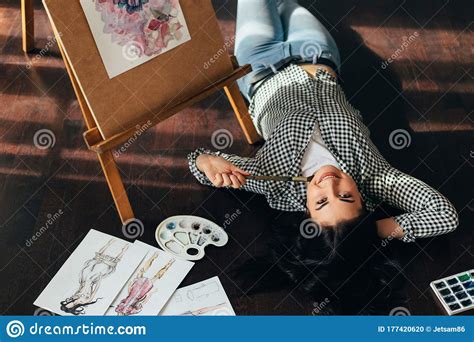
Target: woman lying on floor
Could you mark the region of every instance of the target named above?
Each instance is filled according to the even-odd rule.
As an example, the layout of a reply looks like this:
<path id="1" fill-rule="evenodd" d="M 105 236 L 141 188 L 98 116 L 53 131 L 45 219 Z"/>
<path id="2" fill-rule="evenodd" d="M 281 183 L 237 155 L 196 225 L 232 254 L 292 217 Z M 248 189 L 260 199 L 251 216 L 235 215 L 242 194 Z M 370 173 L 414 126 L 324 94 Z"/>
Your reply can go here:
<path id="1" fill-rule="evenodd" d="M 359 256 L 350 258 L 355 265 L 367 260 L 370 249 L 365 247 L 377 238 L 398 238 L 406 242 L 452 232 L 459 225 L 456 210 L 444 196 L 423 182 L 392 167 L 381 155 L 370 139 L 368 129 L 363 123 L 361 114 L 350 105 L 337 81 L 340 63 L 340 57 L 336 44 L 330 34 L 312 14 L 293 0 L 238 0 L 236 54 L 239 64 L 252 64 L 253 72 L 239 81 L 240 90 L 249 100 L 252 120 L 265 143 L 254 157 L 243 157 L 199 149 L 189 155 L 189 167 L 200 183 L 217 187 L 233 187 L 265 195 L 270 206 L 278 210 L 306 212 L 307 218 L 318 225 L 318 238 L 306 239 L 297 232 L 294 257 L 299 260 L 288 263 L 286 273 L 297 273 L 295 264 L 308 263 L 312 265 L 335 264 L 337 259 L 355 253 Z M 245 179 L 250 175 L 297 176 L 314 176 L 309 183 L 281 182 Z M 375 221 L 368 216 L 382 202 L 402 210 L 404 214 Z"/>

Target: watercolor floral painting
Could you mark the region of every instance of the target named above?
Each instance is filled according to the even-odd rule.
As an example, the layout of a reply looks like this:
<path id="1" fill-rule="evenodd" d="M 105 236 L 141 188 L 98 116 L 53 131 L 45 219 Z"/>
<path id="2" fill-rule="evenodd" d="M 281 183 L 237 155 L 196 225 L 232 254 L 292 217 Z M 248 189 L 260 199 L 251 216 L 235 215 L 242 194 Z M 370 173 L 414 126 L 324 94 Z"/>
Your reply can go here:
<path id="1" fill-rule="evenodd" d="M 179 0 L 80 0 L 93 35 L 109 76 L 111 78 L 138 66 L 186 42 L 191 39 L 182 10 L 180 6 Z"/>

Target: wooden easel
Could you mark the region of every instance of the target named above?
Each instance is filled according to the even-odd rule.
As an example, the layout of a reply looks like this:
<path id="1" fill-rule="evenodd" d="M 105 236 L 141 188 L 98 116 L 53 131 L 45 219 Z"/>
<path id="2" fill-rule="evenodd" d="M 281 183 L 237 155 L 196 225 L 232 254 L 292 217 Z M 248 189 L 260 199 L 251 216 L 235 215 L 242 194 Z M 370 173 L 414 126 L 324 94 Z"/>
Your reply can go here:
<path id="1" fill-rule="evenodd" d="M 187 98 L 160 112 L 160 116 L 151 115 L 142 119 L 141 124 L 135 125 L 131 128 L 104 138 L 100 130 L 72 66 L 65 51 L 61 38 L 53 22 L 52 21 L 53 30 L 55 35 L 70 78 L 82 112 L 87 128 L 83 136 L 88 148 L 96 153 L 99 160 L 122 223 L 134 218 L 134 214 L 113 155 L 113 149 L 118 147 L 135 135 L 137 131 L 136 126 L 142 127 L 146 124 L 148 128 L 157 124 L 167 118 L 218 91 L 224 89 L 247 140 L 251 144 L 260 140 L 249 114 L 246 104 L 235 81 L 252 71 L 250 65 L 239 66 L 235 57 L 226 55 L 219 58 L 229 58 L 232 64 L 233 71 L 225 75 L 220 79 L 204 88 L 196 94 Z M 51 20 L 51 16 L 45 3 L 46 8 Z"/>
<path id="2" fill-rule="evenodd" d="M 33 0 L 21 0 L 21 6 L 22 28 L 22 48 L 24 52 L 30 52 L 34 47 L 34 5 Z"/>

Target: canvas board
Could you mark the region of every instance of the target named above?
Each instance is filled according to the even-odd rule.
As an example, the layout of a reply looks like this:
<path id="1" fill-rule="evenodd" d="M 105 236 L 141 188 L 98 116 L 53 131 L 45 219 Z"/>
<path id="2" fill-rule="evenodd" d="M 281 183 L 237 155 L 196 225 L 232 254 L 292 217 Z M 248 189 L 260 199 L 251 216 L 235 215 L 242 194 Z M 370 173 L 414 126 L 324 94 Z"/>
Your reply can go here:
<path id="1" fill-rule="evenodd" d="M 234 310 L 218 277 L 217 276 L 198 283 L 178 289 L 171 298 L 159 315 L 168 316 L 235 316 Z"/>
<path id="2" fill-rule="evenodd" d="M 114 316 L 151 315 L 157 315 L 167 302 L 191 269 L 195 263 L 179 259 L 170 254 L 139 241 L 135 241 L 135 246 L 147 252 L 147 254 L 107 311 L 106 315 Z"/>
<path id="3" fill-rule="evenodd" d="M 162 121 L 176 113 L 169 109 L 197 95 L 205 89 L 235 71 L 232 62 L 226 52 L 226 43 L 232 42 L 231 37 L 224 42 L 211 0 L 180 0 L 179 3 L 186 19 L 186 23 L 192 39 L 163 54 L 157 56 L 151 60 L 111 79 L 108 75 L 80 2 L 80 0 L 43 0 L 44 6 L 68 64 L 103 139 L 108 139 L 131 128 L 141 128 L 152 116 L 155 121 Z"/>
<path id="4" fill-rule="evenodd" d="M 90 231 L 70 256 L 36 300 L 34 304 L 57 314 L 70 316 L 79 315 L 104 315 L 114 299 L 145 256 L 146 250 L 129 242 L 95 230 Z"/>
<path id="5" fill-rule="evenodd" d="M 191 37 L 180 5 L 179 0 L 81 0 L 80 2 L 85 14 L 90 28 L 109 77 L 113 78 L 151 60 L 156 57 L 167 52 L 188 41 Z"/>

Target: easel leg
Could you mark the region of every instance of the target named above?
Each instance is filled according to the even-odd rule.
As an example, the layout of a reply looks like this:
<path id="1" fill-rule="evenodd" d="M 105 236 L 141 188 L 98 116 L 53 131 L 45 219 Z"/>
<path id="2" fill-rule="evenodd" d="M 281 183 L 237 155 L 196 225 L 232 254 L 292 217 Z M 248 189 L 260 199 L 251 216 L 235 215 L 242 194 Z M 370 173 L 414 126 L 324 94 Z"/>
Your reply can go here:
<path id="1" fill-rule="evenodd" d="M 22 48 L 24 52 L 30 52 L 34 47 L 34 5 L 33 0 L 21 0 L 21 6 L 22 28 Z"/>
<path id="2" fill-rule="evenodd" d="M 241 126 L 245 136 L 249 144 L 254 144 L 261 139 L 256 130 L 249 113 L 245 102 L 236 83 L 235 82 L 230 85 L 225 87 L 225 91 L 234 111 L 238 121 Z"/>
<path id="3" fill-rule="evenodd" d="M 122 223 L 124 223 L 128 220 L 134 218 L 134 214 L 132 209 L 124 186 L 112 152 L 109 150 L 102 153 L 97 153 L 97 155 L 104 173 L 107 182 Z M 58 45 L 73 86 L 76 95 L 87 127 L 89 129 L 96 127 L 94 119 L 90 110 L 86 102 L 83 94 L 65 55 L 62 45 L 59 43 Z M 55 31 L 55 35 L 58 42 L 60 42 L 58 33 Z"/>
<path id="4" fill-rule="evenodd" d="M 118 169 L 111 150 L 97 155 L 106 178 L 107 182 L 113 198 L 121 220 L 124 224 L 128 219 L 134 218 L 134 214 L 132 209 L 124 186 Z"/>

